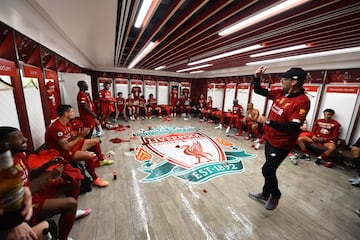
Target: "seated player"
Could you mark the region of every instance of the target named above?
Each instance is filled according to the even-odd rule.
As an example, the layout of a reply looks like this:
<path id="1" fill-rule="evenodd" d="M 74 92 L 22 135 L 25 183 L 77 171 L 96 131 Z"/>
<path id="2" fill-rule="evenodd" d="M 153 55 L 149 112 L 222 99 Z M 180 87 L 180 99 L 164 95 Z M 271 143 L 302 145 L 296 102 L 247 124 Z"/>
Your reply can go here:
<path id="1" fill-rule="evenodd" d="M 201 111 L 203 116 L 203 120 L 206 121 L 209 119 L 209 116 L 212 110 L 213 101 L 211 96 L 208 96 L 205 107 L 204 107 L 202 111 Z"/>
<path id="2" fill-rule="evenodd" d="M 149 118 L 150 120 L 152 116 L 152 111 L 156 111 L 158 115 L 158 119 L 159 117 L 161 120 L 162 116 L 161 114 L 162 109 L 158 106 L 157 105 L 157 100 L 158 99 L 154 98 L 153 94 L 149 94 L 148 104 L 147 115 Z"/>
<path id="3" fill-rule="evenodd" d="M 128 94 L 128 98 L 126 100 L 126 104 L 129 117 L 130 120 L 134 121 L 135 119 L 135 112 L 136 110 L 134 104 L 134 99 L 133 99 L 131 94 Z"/>
<path id="4" fill-rule="evenodd" d="M 196 105 L 196 113 L 199 114 L 201 120 L 202 118 L 203 120 L 203 116 L 202 111 L 205 109 L 206 105 L 206 99 L 204 95 L 202 93 L 199 98 L 198 103 Z"/>
<path id="5" fill-rule="evenodd" d="M 125 100 L 122 95 L 123 93 L 121 92 L 119 92 L 117 93 L 118 97 L 116 99 L 116 111 L 115 120 L 117 121 L 120 114 L 120 112 L 126 122 L 128 119 L 126 115 L 126 105 L 127 107 Z"/>
<path id="6" fill-rule="evenodd" d="M 60 213 L 59 224 L 59 239 L 63 240 L 67 239 L 75 220 L 75 216 L 77 208 L 77 201 L 80 191 L 80 178 L 76 181 L 72 182 L 64 181 L 60 177 L 64 170 L 64 166 L 61 164 L 62 158 L 55 157 L 38 168 L 34 169 L 29 169 L 29 163 L 25 153 L 27 150 L 27 140 L 18 129 L 10 127 L 0 127 L 0 135 L 2 139 L 8 142 L 15 164 L 22 170 L 23 186 L 30 186 L 32 196 L 33 214 L 30 222 L 33 224 L 37 224 L 42 221 L 52 217 Z M 50 171 L 46 171 L 51 165 L 59 165 Z M 57 197 L 60 195 L 64 195 L 67 197 Z"/>
<path id="7" fill-rule="evenodd" d="M 105 157 L 101 150 L 99 139 L 84 139 L 90 130 L 85 128 L 78 133 L 74 132 L 70 123 L 70 120 L 74 118 L 74 111 L 70 105 L 59 105 L 57 108 L 58 119 L 47 128 L 45 136 L 45 143 L 47 147 L 59 151 L 62 157 L 69 161 L 84 161 L 86 170 L 88 171 L 93 180 L 93 185 L 100 187 L 106 187 L 109 183 L 96 175 L 95 168 L 95 161 L 97 161 L 100 166 L 112 164 L 114 160 L 105 160 Z M 93 147 L 95 153 L 87 151 L 88 149 Z"/>
<path id="8" fill-rule="evenodd" d="M 176 117 L 177 106 L 178 102 L 178 88 L 176 87 L 172 87 L 170 94 L 170 109 L 171 107 L 170 111 L 171 117 Z"/>
<path id="9" fill-rule="evenodd" d="M 141 95 L 139 101 L 139 106 L 138 104 L 139 111 L 139 115 L 142 120 L 144 119 L 147 113 L 146 110 L 146 100 L 144 95 Z"/>
<path id="10" fill-rule="evenodd" d="M 77 97 L 77 103 L 79 111 L 80 119 L 83 124 L 84 127 L 89 128 L 90 128 L 90 134 L 89 139 L 91 136 L 100 137 L 103 135 L 103 131 L 100 122 L 97 118 L 95 106 L 91 99 L 91 98 L 88 92 L 88 84 L 84 81 L 78 81 L 77 86 L 79 87 L 79 91 Z"/>
<path id="11" fill-rule="evenodd" d="M 303 154 L 299 159 L 309 159 L 308 151 L 306 145 L 308 143 L 319 143 L 327 148 L 321 155 L 317 157 L 315 163 L 319 165 L 323 159 L 328 158 L 332 152 L 336 150 L 336 145 L 341 127 L 340 123 L 333 118 L 335 111 L 332 109 L 326 109 L 323 111 L 324 119 L 319 119 L 314 122 L 313 128 L 309 136 L 304 136 L 298 139 L 298 144 Z"/>
<path id="12" fill-rule="evenodd" d="M 47 229 L 53 238 L 57 239 L 58 236 L 57 231 L 57 226 L 55 222 L 51 219 L 41 222 L 31 227 L 27 222 L 29 221 L 32 216 L 33 211 L 32 206 L 32 198 L 31 193 L 29 187 L 24 187 L 24 193 L 23 197 L 24 201 L 24 206 L 21 212 L 22 216 L 24 217 L 24 221 L 18 225 L 12 228 L 4 230 L 0 230 L 0 239 L 12 240 L 23 239 L 40 239 L 43 235 L 43 231 Z M 0 217 L 4 214 L 4 209 L 0 205 Z M 6 220 L 10 221 L 11 224 L 11 220 Z"/>
<path id="13" fill-rule="evenodd" d="M 253 103 L 248 103 L 247 108 L 245 121 L 246 121 L 247 130 L 247 134 L 245 138 L 246 140 L 250 140 L 251 133 L 253 132 L 257 139 L 255 140 L 258 141 L 261 137 L 261 136 L 259 132 L 259 124 L 257 121 L 259 117 L 259 110 L 253 107 Z"/>
<path id="14" fill-rule="evenodd" d="M 222 129 L 224 120 L 227 118 L 229 119 L 229 123 L 227 128 L 226 130 L 226 134 L 228 134 L 233 123 L 235 123 L 238 130 L 237 136 L 241 135 L 242 131 L 242 128 L 238 126 L 240 122 L 243 118 L 243 109 L 241 105 L 239 104 L 237 99 L 234 99 L 233 101 L 233 105 L 232 109 L 229 109 L 228 112 L 224 112 L 221 116 L 220 122 L 216 129 Z"/>

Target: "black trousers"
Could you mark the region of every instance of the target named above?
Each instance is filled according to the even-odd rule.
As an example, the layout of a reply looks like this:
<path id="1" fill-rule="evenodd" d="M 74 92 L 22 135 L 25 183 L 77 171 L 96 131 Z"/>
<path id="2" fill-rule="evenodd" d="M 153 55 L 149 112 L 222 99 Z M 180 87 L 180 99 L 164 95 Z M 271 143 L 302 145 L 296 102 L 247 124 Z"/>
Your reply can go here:
<path id="1" fill-rule="evenodd" d="M 274 197 L 280 197 L 281 193 L 278 187 L 278 181 L 276 175 L 276 171 L 277 169 L 285 158 L 286 158 L 290 151 L 288 150 L 281 149 L 274 147 L 267 141 L 266 140 L 265 149 L 265 157 L 266 159 L 265 163 L 262 168 L 262 173 L 265 179 L 265 183 L 264 183 L 262 195 L 267 198 L 271 195 L 270 194 Z"/>

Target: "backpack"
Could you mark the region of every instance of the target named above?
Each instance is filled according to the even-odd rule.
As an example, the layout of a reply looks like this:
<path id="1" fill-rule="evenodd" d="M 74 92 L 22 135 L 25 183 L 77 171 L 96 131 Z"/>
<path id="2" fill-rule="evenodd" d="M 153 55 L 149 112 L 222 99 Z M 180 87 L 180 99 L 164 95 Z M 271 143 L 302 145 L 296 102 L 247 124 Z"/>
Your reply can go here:
<path id="1" fill-rule="evenodd" d="M 84 177 L 85 178 L 81 180 L 80 193 L 80 194 L 84 194 L 84 193 L 92 191 L 92 179 L 86 172 L 86 170 L 83 164 L 77 161 L 72 161 L 72 166 L 78 168 Z"/>

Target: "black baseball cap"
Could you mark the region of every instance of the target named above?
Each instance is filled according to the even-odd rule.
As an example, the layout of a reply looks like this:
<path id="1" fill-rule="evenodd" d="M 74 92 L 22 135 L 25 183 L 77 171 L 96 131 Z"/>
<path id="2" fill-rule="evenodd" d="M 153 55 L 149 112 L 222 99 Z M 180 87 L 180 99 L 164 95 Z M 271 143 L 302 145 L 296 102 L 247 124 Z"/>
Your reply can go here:
<path id="1" fill-rule="evenodd" d="M 286 72 L 279 75 L 281 76 L 279 77 L 293 80 L 297 80 L 299 85 L 303 85 L 304 82 L 307 76 L 307 73 L 301 68 L 291 68 Z"/>

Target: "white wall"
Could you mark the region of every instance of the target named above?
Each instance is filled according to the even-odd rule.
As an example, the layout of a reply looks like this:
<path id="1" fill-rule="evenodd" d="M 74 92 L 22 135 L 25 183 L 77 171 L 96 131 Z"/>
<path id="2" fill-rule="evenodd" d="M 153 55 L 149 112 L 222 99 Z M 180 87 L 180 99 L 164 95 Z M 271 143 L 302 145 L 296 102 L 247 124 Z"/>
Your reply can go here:
<path id="1" fill-rule="evenodd" d="M 59 80 L 60 90 L 61 100 L 62 104 L 68 104 L 72 106 L 75 112 L 76 116 L 79 116 L 79 113 L 77 105 L 77 95 L 79 91 L 79 89 L 76 83 L 80 80 L 86 81 L 89 87 L 88 91 L 93 100 L 92 94 L 91 81 L 91 76 L 81 73 L 66 73 L 60 72 L 59 75 Z"/>
<path id="2" fill-rule="evenodd" d="M 0 118 L 0 126 L 9 126 L 14 127 L 18 129 L 20 129 L 20 128 L 16 107 L 13 90 L 7 86 L 3 85 L 0 82 L 0 107 L 1 111 Z M 11 85 L 11 80 L 10 76 L 7 76 L 1 75 L 0 78 L 5 82 Z"/>

